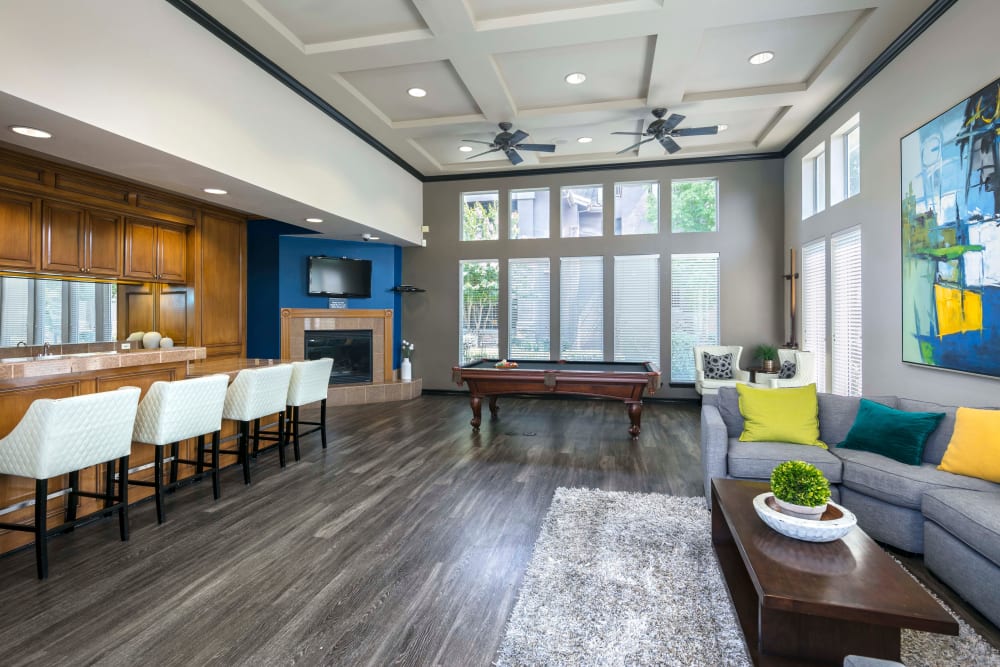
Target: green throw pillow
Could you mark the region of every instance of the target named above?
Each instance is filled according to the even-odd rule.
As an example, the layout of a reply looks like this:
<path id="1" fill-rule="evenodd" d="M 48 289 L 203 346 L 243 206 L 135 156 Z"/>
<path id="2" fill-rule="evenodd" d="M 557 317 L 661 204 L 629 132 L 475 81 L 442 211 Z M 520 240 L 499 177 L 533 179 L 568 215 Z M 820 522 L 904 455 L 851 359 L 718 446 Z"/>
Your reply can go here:
<path id="1" fill-rule="evenodd" d="M 739 439 L 746 442 L 768 441 L 828 447 L 819 438 L 818 405 L 815 384 L 791 388 L 759 388 L 739 383 L 736 388 L 739 396 L 739 409 L 744 418 L 744 429 Z"/>
<path id="2" fill-rule="evenodd" d="M 879 454 L 909 465 L 920 465 L 925 443 L 946 413 L 920 412 L 911 412 L 898 410 L 861 398 L 857 416 L 845 440 L 836 446 L 843 448 L 867 451 Z"/>

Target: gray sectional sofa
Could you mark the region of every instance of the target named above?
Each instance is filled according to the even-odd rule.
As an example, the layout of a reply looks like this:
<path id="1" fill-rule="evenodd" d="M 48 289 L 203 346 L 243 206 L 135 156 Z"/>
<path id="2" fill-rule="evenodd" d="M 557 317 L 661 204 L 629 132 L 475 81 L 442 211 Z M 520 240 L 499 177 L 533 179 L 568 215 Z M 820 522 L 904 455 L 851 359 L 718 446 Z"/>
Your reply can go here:
<path id="1" fill-rule="evenodd" d="M 722 388 L 717 395 L 703 397 L 701 420 L 701 449 L 706 498 L 712 477 L 724 477 L 768 481 L 773 467 L 784 460 L 796 459 L 810 462 L 822 470 L 831 483 L 832 497 L 857 515 L 860 527 L 878 541 L 909 552 L 924 554 L 925 565 L 988 618 L 1000 627 L 1000 484 L 937 470 L 954 428 L 956 407 L 888 396 L 866 398 L 900 410 L 942 412 L 946 415 L 927 441 L 921 466 L 910 466 L 875 453 L 836 448 L 836 444 L 844 440 L 857 415 L 859 398 L 818 394 L 820 437 L 831 449 L 787 443 L 739 442 L 743 426 L 736 389 Z"/>

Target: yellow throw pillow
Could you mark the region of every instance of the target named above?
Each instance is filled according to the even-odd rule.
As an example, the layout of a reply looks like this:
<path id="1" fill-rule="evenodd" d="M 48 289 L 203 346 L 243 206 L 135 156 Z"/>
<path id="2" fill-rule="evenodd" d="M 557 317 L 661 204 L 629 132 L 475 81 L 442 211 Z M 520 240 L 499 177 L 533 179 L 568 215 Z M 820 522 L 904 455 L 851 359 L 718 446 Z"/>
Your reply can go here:
<path id="1" fill-rule="evenodd" d="M 1000 484 L 1000 410 L 988 410 L 959 407 L 956 412 L 956 418 L 953 434 L 938 469 L 953 473 L 982 479 Z"/>
<path id="2" fill-rule="evenodd" d="M 760 388 L 738 383 L 739 407 L 745 422 L 744 430 L 739 439 L 745 442 L 768 441 L 828 447 L 819 438 L 818 405 L 815 384 L 791 388 Z"/>

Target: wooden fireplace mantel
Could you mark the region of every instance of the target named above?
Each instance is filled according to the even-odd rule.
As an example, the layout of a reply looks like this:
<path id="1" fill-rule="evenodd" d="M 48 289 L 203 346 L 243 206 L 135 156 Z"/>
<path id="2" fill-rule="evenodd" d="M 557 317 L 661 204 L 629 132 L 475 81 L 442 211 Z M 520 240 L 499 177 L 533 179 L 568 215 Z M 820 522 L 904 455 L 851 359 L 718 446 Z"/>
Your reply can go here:
<path id="1" fill-rule="evenodd" d="M 381 328 L 383 334 L 380 342 L 373 335 L 373 357 L 382 356 L 382 379 L 377 378 L 377 372 L 373 379 L 376 383 L 393 381 L 393 309 L 306 309 L 284 308 L 281 312 L 281 359 L 302 360 L 304 355 L 302 349 L 293 343 L 293 338 L 302 336 L 303 330 L 374 329 Z M 376 322 L 380 323 L 382 327 L 376 327 Z"/>

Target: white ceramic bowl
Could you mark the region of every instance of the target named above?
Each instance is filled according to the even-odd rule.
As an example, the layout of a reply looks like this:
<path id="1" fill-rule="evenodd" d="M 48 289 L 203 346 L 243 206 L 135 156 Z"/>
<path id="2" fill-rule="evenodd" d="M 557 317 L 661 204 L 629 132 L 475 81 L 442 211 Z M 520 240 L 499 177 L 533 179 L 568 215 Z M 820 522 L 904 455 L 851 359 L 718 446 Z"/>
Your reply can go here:
<path id="1" fill-rule="evenodd" d="M 845 508 L 831 501 L 828 504 L 840 511 L 844 515 L 839 518 L 828 520 L 815 520 L 805 519 L 785 514 L 770 507 L 765 501 L 773 495 L 770 491 L 756 496 L 753 501 L 754 508 L 759 517 L 772 529 L 786 536 L 805 541 L 816 542 L 829 542 L 842 538 L 856 526 L 857 520 L 854 514 Z"/>

